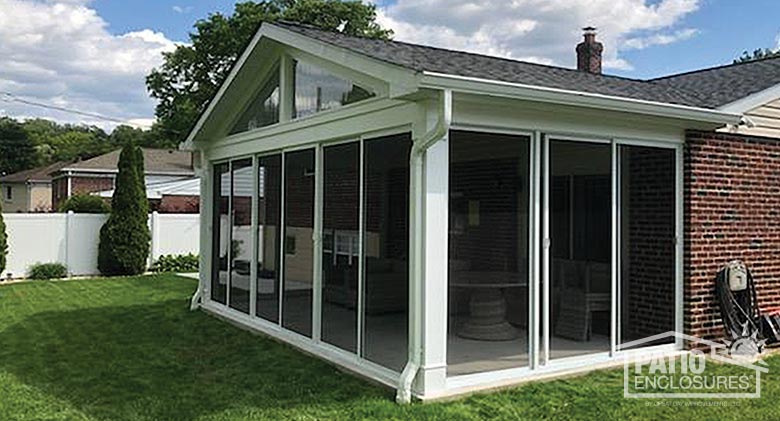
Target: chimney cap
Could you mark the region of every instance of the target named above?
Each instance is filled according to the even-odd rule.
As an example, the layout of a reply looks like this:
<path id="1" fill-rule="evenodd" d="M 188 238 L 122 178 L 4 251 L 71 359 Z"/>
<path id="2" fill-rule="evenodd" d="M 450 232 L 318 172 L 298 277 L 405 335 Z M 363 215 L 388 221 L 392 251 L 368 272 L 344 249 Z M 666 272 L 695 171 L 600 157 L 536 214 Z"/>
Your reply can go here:
<path id="1" fill-rule="evenodd" d="M 592 26 L 587 26 L 581 29 L 586 33 L 584 34 L 595 34 L 597 29 L 596 27 Z"/>

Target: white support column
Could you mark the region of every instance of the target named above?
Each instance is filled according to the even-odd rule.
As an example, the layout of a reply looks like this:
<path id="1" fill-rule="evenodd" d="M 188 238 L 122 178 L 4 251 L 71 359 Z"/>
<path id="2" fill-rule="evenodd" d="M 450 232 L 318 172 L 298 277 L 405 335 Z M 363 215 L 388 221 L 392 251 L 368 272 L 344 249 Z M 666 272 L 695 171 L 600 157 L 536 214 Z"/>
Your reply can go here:
<path id="1" fill-rule="evenodd" d="M 540 132 L 536 131 L 531 139 L 530 158 L 530 176 L 531 196 L 529 214 L 529 227 L 531 227 L 531 234 L 529 238 L 529 255 L 531 259 L 528 278 L 529 309 L 529 341 L 528 351 L 531 369 L 537 369 L 540 363 L 539 355 L 540 351 L 540 293 L 541 265 L 542 253 L 540 248 L 541 238 L 540 216 L 541 212 L 541 145 L 542 141 Z"/>
<path id="2" fill-rule="evenodd" d="M 204 302 L 210 298 L 210 285 L 212 266 L 212 258 L 213 220 L 212 216 L 213 212 L 213 191 L 212 182 L 213 170 L 210 164 L 206 163 L 202 159 L 199 173 L 200 181 L 200 228 L 199 261 L 199 276 L 201 296 L 201 302 Z"/>
<path id="3" fill-rule="evenodd" d="M 620 269 L 620 265 L 618 249 L 619 241 L 619 219 L 620 215 L 619 200 L 619 166 L 618 147 L 614 138 L 611 142 L 611 258 L 612 262 L 611 267 L 611 299 L 610 322 L 610 355 L 614 356 L 618 349 L 618 307 L 619 293 L 618 274 Z"/>
<path id="4" fill-rule="evenodd" d="M 322 308 L 322 237 L 324 208 L 323 207 L 324 163 L 322 146 L 320 145 L 315 148 L 315 168 L 314 219 L 312 236 L 313 246 L 313 272 L 312 329 L 312 338 L 314 342 L 321 342 Z"/>
<path id="5" fill-rule="evenodd" d="M 424 210 L 423 227 L 416 227 L 424 231 L 423 266 L 424 270 L 423 285 L 423 351 L 421 372 L 417 380 L 421 382 L 418 386 L 424 390 L 426 395 L 435 394 L 436 391 L 444 389 L 446 385 L 447 352 L 446 348 L 448 324 L 447 306 L 448 294 L 448 234 L 449 212 L 449 142 L 446 136 L 427 150 L 424 163 Z"/>
<path id="6" fill-rule="evenodd" d="M 151 240 L 150 244 L 149 267 L 151 268 L 154 264 L 156 260 L 159 256 L 160 226 L 159 215 L 157 211 L 153 211 L 150 215 L 150 228 Z"/>
<path id="7" fill-rule="evenodd" d="M 684 144 L 677 145 L 675 157 L 676 164 L 675 175 L 676 197 L 675 238 L 675 328 L 677 332 L 684 333 L 684 287 L 685 283 L 684 274 L 684 233 L 683 229 L 684 207 L 684 157 L 683 153 Z M 676 341 L 676 346 L 682 348 L 686 345 L 678 334 Z"/>

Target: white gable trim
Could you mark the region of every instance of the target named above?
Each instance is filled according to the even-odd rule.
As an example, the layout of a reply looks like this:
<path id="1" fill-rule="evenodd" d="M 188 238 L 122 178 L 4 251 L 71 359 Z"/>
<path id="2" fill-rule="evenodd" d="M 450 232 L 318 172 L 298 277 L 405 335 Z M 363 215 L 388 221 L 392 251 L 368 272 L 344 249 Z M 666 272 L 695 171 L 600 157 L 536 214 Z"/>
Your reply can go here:
<path id="1" fill-rule="evenodd" d="M 736 113 L 744 113 L 776 100 L 780 99 L 780 83 L 771 87 L 717 108 L 722 111 Z"/>
<path id="2" fill-rule="evenodd" d="M 248 46 L 241 55 L 224 82 L 206 108 L 180 148 L 186 150 L 193 149 L 193 145 L 198 135 L 203 129 L 209 118 L 262 39 L 267 38 L 307 53 L 324 61 L 329 61 L 346 66 L 349 62 L 349 69 L 368 75 L 382 75 L 382 79 L 389 83 L 388 95 L 393 98 L 409 94 L 417 90 L 416 76 L 414 71 L 363 56 L 345 49 L 322 42 L 269 23 L 263 23 Z"/>

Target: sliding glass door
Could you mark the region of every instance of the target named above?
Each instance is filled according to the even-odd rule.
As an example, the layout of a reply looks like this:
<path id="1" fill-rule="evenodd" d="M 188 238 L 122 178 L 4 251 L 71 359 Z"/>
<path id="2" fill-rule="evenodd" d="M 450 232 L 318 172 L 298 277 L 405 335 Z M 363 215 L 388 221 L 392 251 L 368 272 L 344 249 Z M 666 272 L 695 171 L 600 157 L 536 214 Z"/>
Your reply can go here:
<path id="1" fill-rule="evenodd" d="M 593 353 L 610 351 L 612 292 L 612 156 L 610 143 L 579 142 L 550 139 L 548 145 L 548 162 L 545 192 L 548 203 L 548 237 L 546 263 L 549 284 L 543 288 L 547 305 L 543 320 L 549 327 L 549 358 L 553 359 Z"/>

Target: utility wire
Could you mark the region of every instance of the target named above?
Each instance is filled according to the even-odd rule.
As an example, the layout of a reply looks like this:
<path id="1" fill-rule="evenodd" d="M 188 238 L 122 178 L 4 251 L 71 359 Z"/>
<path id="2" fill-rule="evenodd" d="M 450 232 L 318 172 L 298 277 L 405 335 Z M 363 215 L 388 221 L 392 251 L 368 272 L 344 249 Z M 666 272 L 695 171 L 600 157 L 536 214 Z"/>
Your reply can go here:
<path id="1" fill-rule="evenodd" d="M 42 103 L 25 99 L 8 92 L 0 92 L 0 100 L 7 102 L 16 102 L 28 105 L 40 107 L 48 109 L 90 117 L 112 122 L 134 126 L 138 128 L 146 129 L 151 128 L 151 126 L 128 121 L 95 113 L 87 112 L 69 108 Z"/>

